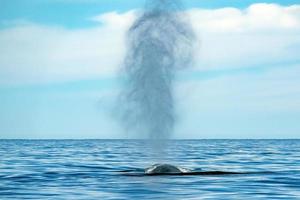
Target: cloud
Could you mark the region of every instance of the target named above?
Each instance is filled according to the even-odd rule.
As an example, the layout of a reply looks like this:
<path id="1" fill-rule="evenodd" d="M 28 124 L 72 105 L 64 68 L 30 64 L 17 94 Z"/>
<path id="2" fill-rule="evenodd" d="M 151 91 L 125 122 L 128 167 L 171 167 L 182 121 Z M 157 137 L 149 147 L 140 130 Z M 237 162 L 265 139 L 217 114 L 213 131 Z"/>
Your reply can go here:
<path id="1" fill-rule="evenodd" d="M 120 14 L 116 12 L 111 12 L 95 16 L 91 18 L 91 20 L 102 23 L 108 26 L 116 27 L 116 28 L 120 27 L 124 27 L 127 28 L 132 24 L 138 13 L 138 11 L 137 10 L 133 10 L 122 14 Z"/>
<path id="2" fill-rule="evenodd" d="M 115 75 L 120 67 L 125 51 L 125 42 L 124 38 L 126 31 L 136 16 L 138 11 L 133 10 L 125 13 L 109 12 L 88 19 L 99 23 L 96 27 L 81 29 L 67 29 L 63 27 L 49 26 L 21 21 L 0 30 L 0 85 L 31 84 L 92 78 Z M 225 70 L 235 68 L 265 66 L 270 66 L 274 64 L 299 63 L 298 53 L 300 49 L 300 5 L 282 6 L 275 4 L 254 4 L 245 9 L 230 8 L 214 9 L 194 9 L 188 10 L 193 25 L 199 37 L 200 47 L 197 51 L 194 70 Z"/>
<path id="3" fill-rule="evenodd" d="M 0 31 L 0 67 L 0 84 L 21 84 L 25 83 L 30 84 L 34 83 L 58 81 L 63 81 L 89 78 L 105 76 L 114 74 L 121 62 L 124 52 L 123 36 L 126 28 L 120 24 L 114 26 L 110 23 L 93 28 L 78 30 L 69 30 L 62 27 L 52 27 L 29 23 L 25 23 L 10 28 L 4 29 Z"/>
<path id="4" fill-rule="evenodd" d="M 298 138 L 300 128 L 297 121 L 300 115 L 300 108 L 299 104 L 300 98 L 300 81 L 299 77 L 300 69 L 300 64 L 288 66 L 286 65 L 273 69 L 269 69 L 258 73 L 249 73 L 227 74 L 204 80 L 189 80 L 178 83 L 176 89 L 177 110 L 178 116 L 178 123 L 175 132 L 175 137 L 182 138 L 279 138 Z"/>
<path id="5" fill-rule="evenodd" d="M 219 76 L 209 79 L 200 81 L 196 80 L 190 80 L 181 82 L 177 86 L 177 98 L 181 105 L 181 109 L 186 113 L 206 113 L 208 112 L 217 114 L 224 113 L 233 113 L 237 111 L 245 113 L 261 113 L 270 112 L 274 113 L 287 112 L 296 112 L 300 113 L 299 98 L 300 100 L 300 80 L 298 75 L 300 72 L 300 64 L 295 64 L 297 65 L 282 66 L 275 69 L 267 70 L 257 73 L 248 73 L 228 74 Z"/>
<path id="6" fill-rule="evenodd" d="M 190 11 L 193 20 L 197 20 L 198 23 L 193 23 L 196 25 L 195 27 L 206 32 L 231 32 L 229 33 L 238 32 L 244 33 L 249 32 L 260 32 L 264 31 L 268 32 L 276 30 L 281 32 L 289 30 L 294 31 L 299 31 L 300 27 L 300 18 L 299 13 L 300 9 L 300 5 L 285 6 L 281 6 L 276 4 L 257 3 L 259 4 L 252 4 L 247 8 L 242 10 L 235 8 L 224 8 L 211 10 L 203 9 L 193 9 Z"/>
<path id="7" fill-rule="evenodd" d="M 278 63 L 299 61 L 297 51 L 300 52 L 300 6 L 296 5 L 286 7 L 275 4 L 254 4 L 243 10 L 232 8 L 226 8 L 210 10 L 196 9 L 192 9 L 190 12 L 194 27 L 198 34 L 201 41 L 201 48 L 197 57 L 197 67 L 202 70 L 212 70 L 255 66 L 260 65 L 269 65 Z"/>

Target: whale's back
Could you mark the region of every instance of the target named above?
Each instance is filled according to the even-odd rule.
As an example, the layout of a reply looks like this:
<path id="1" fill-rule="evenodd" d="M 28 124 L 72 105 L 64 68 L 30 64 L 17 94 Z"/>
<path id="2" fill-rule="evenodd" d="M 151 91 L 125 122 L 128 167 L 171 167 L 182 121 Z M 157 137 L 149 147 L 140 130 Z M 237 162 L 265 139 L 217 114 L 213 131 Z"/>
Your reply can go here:
<path id="1" fill-rule="evenodd" d="M 185 171 L 185 170 L 175 166 L 168 164 L 156 164 L 146 169 L 145 172 L 147 174 L 163 174 L 180 173 L 184 173 Z"/>

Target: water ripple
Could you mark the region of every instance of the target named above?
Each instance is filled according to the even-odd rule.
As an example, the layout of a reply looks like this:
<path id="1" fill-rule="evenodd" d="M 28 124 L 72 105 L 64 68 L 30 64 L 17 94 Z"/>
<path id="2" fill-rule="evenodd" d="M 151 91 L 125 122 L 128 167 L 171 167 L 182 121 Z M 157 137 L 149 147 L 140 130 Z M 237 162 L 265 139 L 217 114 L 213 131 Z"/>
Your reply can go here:
<path id="1" fill-rule="evenodd" d="M 0 199 L 95 199 L 173 199 L 259 199 L 300 199 L 300 140 L 194 140 L 170 141 L 163 157 L 158 158 L 156 154 L 151 154 L 151 145 L 141 140 L 9 140 L 0 140 Z M 228 172 L 240 172 L 241 174 L 208 174 L 196 176 L 144 176 L 143 172 L 144 168 L 158 162 L 169 163 L 196 171 L 209 172 L 215 171 Z M 141 176 L 123 176 L 133 172 Z"/>

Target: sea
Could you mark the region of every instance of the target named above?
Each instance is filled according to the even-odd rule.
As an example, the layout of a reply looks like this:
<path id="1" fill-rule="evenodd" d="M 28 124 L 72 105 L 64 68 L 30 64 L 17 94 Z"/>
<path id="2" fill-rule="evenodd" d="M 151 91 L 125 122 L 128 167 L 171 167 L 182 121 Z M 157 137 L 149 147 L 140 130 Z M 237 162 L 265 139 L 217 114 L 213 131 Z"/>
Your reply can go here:
<path id="1" fill-rule="evenodd" d="M 144 200 L 148 199 L 167 200 L 236 199 L 244 200 L 249 199 L 300 199 L 300 140 L 176 140 L 164 141 L 159 145 L 152 141 L 142 140 L 0 140 L 0 200 L 37 199 L 74 200 L 78 199 L 87 200 Z M 167 175 L 149 176 L 144 174 L 145 168 L 157 163 L 164 163 L 182 167 L 194 172 L 229 172 L 227 173 L 209 173 L 185 175 Z"/>

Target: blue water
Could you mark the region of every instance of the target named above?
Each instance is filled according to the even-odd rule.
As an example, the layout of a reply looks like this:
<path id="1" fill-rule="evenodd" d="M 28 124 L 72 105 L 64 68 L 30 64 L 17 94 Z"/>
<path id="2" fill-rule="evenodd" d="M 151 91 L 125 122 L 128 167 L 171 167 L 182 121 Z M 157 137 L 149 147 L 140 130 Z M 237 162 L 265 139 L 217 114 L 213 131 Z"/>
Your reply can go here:
<path id="1" fill-rule="evenodd" d="M 196 140 L 172 141 L 168 143 L 168 149 L 161 158 L 157 158 L 157 152 L 151 151 L 152 146 L 145 141 L 133 140 L 0 140 L 0 199 L 95 199 L 168 199 L 172 200 L 181 199 L 187 200 L 212 199 L 300 199 L 300 140 Z M 130 176 L 122 170 L 131 170 L 142 175 L 142 170 L 157 162 L 165 162 L 194 170 L 211 171 L 244 172 L 246 174 L 224 175 L 190 176 Z"/>

